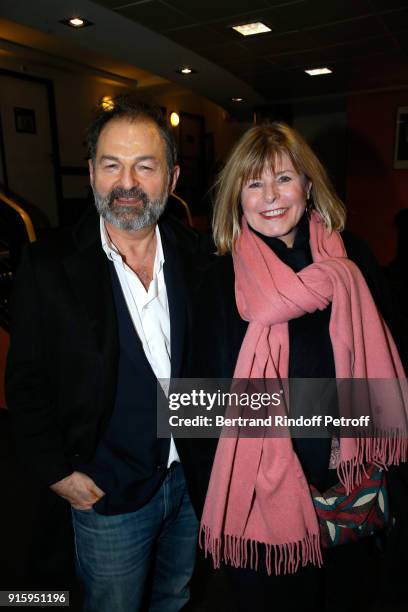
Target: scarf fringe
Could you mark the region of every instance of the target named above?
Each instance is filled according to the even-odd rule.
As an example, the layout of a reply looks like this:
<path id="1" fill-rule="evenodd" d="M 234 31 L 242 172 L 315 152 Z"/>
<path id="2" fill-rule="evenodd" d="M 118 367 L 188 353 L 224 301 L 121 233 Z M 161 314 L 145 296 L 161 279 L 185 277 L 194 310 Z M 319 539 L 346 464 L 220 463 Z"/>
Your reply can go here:
<path id="1" fill-rule="evenodd" d="M 375 437 L 356 439 L 357 447 L 357 453 L 351 460 L 340 461 L 337 470 L 339 480 L 346 490 L 347 496 L 356 487 L 360 485 L 363 475 L 367 475 L 365 465 L 372 464 L 381 469 L 386 470 L 391 465 L 397 465 L 408 460 L 408 439 L 402 435 L 399 430 L 391 432 L 375 434 Z"/>
<path id="2" fill-rule="evenodd" d="M 258 545 L 265 544 L 265 563 L 268 575 L 293 574 L 298 570 L 299 564 L 303 567 L 310 563 L 321 568 L 323 562 L 319 534 L 307 534 L 302 540 L 278 545 L 262 543 L 252 539 L 224 534 L 223 536 L 214 538 L 211 533 L 211 528 L 202 524 L 199 536 L 199 547 L 204 550 L 205 558 L 210 554 L 213 560 L 213 565 L 215 569 L 219 568 L 222 561 L 232 566 L 257 570 L 259 564 Z"/>

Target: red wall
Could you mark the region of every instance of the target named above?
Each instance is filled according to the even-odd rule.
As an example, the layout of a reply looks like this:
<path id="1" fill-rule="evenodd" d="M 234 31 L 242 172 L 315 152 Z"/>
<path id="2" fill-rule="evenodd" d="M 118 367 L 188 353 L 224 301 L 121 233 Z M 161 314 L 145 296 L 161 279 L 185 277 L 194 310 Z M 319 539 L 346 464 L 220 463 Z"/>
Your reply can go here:
<path id="1" fill-rule="evenodd" d="M 408 106 L 408 91 L 368 94 L 349 97 L 347 105 L 347 115 L 349 147 L 348 151 L 347 192 L 346 202 L 348 211 L 348 228 L 367 240 L 379 260 L 383 264 L 388 263 L 395 255 L 395 231 L 393 225 L 394 214 L 400 209 L 408 207 L 408 169 L 394 169 L 393 164 L 397 107 Z"/>

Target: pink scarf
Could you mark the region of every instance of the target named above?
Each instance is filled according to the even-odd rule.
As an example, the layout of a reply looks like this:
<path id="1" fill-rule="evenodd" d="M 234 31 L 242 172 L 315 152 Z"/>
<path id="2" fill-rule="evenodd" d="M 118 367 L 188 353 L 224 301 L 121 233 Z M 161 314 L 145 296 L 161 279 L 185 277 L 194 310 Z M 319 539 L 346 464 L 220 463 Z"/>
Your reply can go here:
<path id="1" fill-rule="evenodd" d="M 310 222 L 310 246 L 314 263 L 296 274 L 276 256 L 270 248 L 249 229 L 243 217 L 242 232 L 233 253 L 236 301 L 241 317 L 249 322 L 233 378 L 287 378 L 289 358 L 288 321 L 332 304 L 329 329 L 335 361 L 336 378 L 359 378 L 404 379 L 405 375 L 393 340 L 373 301 L 369 290 L 357 266 L 348 259 L 342 239 L 337 232 L 328 233 L 318 214 L 313 213 Z M 305 476 L 289 437 L 230 438 L 222 437 L 218 445 L 203 514 L 200 535 L 204 537 L 205 554 L 211 553 L 216 568 L 222 560 L 236 567 L 258 568 L 258 543 L 265 544 L 267 570 L 269 574 L 291 573 L 310 562 L 320 567 L 322 561 L 318 523 Z M 339 478 L 349 491 L 360 481 L 364 463 L 371 462 L 384 467 L 407 460 L 407 440 L 405 431 L 392 438 L 341 439 L 339 463 L 337 467 Z M 406 394 L 403 389 L 398 417 L 406 422 Z"/>

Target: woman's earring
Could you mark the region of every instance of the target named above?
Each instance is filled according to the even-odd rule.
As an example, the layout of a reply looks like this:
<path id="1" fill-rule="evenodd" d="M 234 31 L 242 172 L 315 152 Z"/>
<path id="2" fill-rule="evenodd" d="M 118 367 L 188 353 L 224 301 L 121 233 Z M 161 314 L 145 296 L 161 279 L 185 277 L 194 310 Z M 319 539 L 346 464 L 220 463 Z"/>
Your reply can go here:
<path id="1" fill-rule="evenodd" d="M 311 197 L 311 189 L 309 189 L 306 196 L 306 212 L 309 214 L 313 206 L 312 204 Z"/>

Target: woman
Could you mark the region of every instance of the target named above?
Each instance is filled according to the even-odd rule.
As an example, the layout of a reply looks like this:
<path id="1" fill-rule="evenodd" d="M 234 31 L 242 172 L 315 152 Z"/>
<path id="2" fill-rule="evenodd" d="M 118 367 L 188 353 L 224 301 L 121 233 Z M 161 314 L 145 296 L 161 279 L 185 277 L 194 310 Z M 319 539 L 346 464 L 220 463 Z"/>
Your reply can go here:
<path id="1" fill-rule="evenodd" d="M 213 326 L 213 339 L 201 325 L 202 362 L 206 361 L 205 348 L 213 341 L 211 367 L 204 372 L 209 376 L 232 376 L 229 368 L 242 340 L 234 373 L 235 378 L 303 379 L 308 378 L 373 378 L 404 379 L 405 374 L 391 335 L 376 307 L 360 270 L 350 259 L 357 261 L 367 277 L 377 301 L 381 303 L 381 282 L 364 247 L 347 235 L 340 235 L 345 223 L 345 208 L 334 191 L 320 162 L 298 133 L 283 123 L 252 127 L 238 142 L 218 180 L 214 216 L 214 238 L 219 256 L 232 253 L 235 277 L 235 301 L 240 318 L 249 323 L 247 330 L 228 299 L 228 284 L 232 278 L 229 258 L 214 265 L 204 283 L 206 296 L 218 294 L 216 317 L 222 324 Z M 373 483 L 365 480 L 373 465 L 383 467 L 407 460 L 406 431 L 399 431 L 393 453 L 385 453 L 386 442 L 375 449 L 368 440 L 341 440 L 338 447 L 332 439 L 292 440 L 288 438 L 222 438 L 217 448 L 202 520 L 202 531 L 205 550 L 211 553 L 216 567 L 223 561 L 233 568 L 241 609 L 262 610 L 270 590 L 276 604 L 313 610 L 321 605 L 320 581 L 322 561 L 322 542 L 328 542 L 330 534 L 313 500 L 337 484 L 346 497 Z M 392 409 L 402 419 L 406 419 L 406 406 L 403 401 Z M 287 588 L 289 574 L 295 574 L 294 590 Z M 211 301 L 202 300 L 208 318 L 211 314 Z M 374 478 L 383 479 L 373 466 Z"/>

